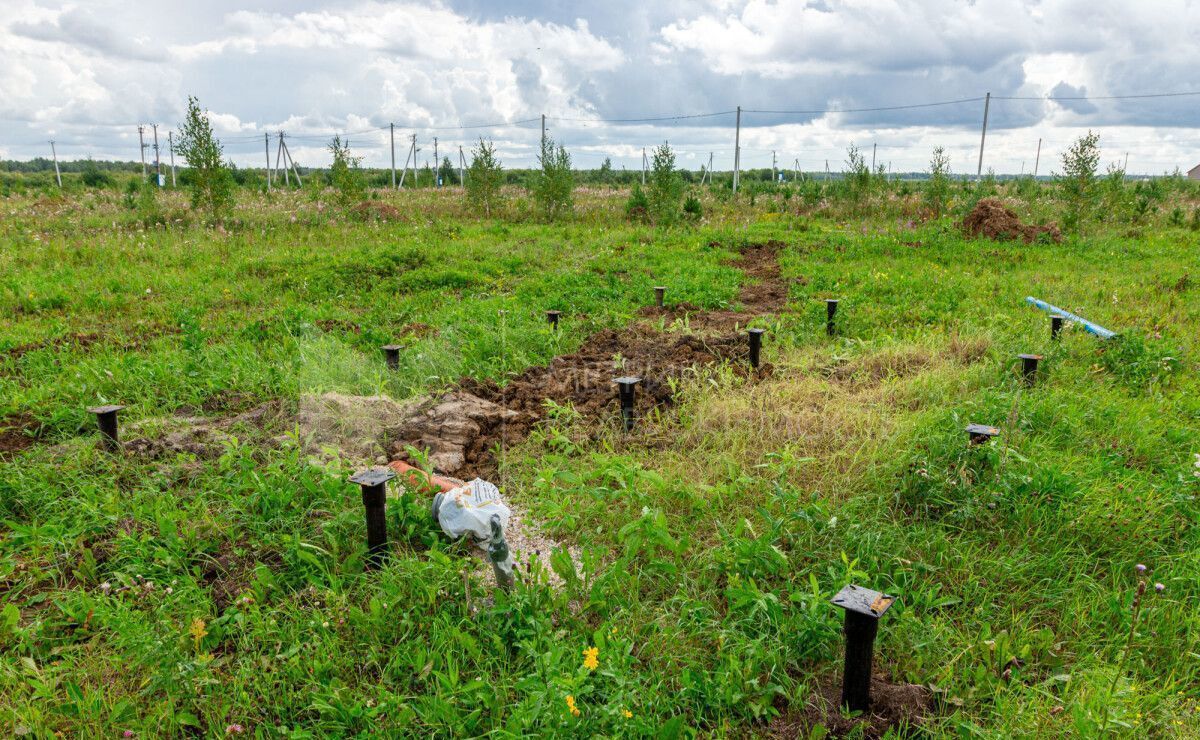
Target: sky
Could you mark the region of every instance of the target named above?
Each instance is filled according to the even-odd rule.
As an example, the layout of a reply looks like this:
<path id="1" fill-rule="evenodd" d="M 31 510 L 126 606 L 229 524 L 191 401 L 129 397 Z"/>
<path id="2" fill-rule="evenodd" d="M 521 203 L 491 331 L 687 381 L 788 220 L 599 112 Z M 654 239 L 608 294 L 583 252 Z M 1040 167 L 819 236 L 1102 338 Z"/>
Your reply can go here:
<path id="1" fill-rule="evenodd" d="M 505 166 L 529 166 L 535 159 L 544 114 L 549 137 L 567 147 L 577 168 L 595 168 L 608 156 L 616 168 L 640 169 L 643 149 L 669 141 L 684 168 L 732 169 L 739 105 L 742 166 L 842 170 L 851 144 L 892 171 L 925 170 L 934 146 L 946 147 L 955 173 L 976 173 L 985 94 L 991 92 L 983 167 L 1001 174 L 1055 171 L 1066 146 L 1089 129 L 1100 131 L 1104 166 L 1128 161 L 1129 173 L 1157 174 L 1200 164 L 1200 95 L 1129 99 L 1121 96 L 1200 92 L 1200 0 L 882 0 L 706 1 L 446 0 L 442 2 L 227 0 L 149 2 L 0 0 L 0 160 L 49 156 L 52 138 L 60 158 L 139 159 L 138 125 L 156 125 L 164 163 L 167 133 L 181 122 L 189 94 L 208 110 L 228 156 L 241 166 L 264 166 L 264 133 L 270 133 L 273 158 L 281 130 L 298 165 L 325 166 L 329 137 L 341 133 L 368 166 L 389 165 L 393 123 L 398 167 L 416 134 L 419 164 L 448 155 L 454 160 L 482 137 L 492 140 Z"/>

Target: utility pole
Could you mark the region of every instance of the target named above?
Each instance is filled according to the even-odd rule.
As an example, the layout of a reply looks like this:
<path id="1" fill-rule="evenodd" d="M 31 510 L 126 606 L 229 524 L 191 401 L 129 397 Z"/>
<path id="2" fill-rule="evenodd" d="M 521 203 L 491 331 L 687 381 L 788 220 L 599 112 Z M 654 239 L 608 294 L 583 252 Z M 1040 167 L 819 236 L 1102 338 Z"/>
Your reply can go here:
<path id="1" fill-rule="evenodd" d="M 397 183 L 395 163 L 395 150 L 394 127 L 394 123 L 389 123 L 391 163 L 391 177 L 392 189 L 397 189 Z"/>
<path id="2" fill-rule="evenodd" d="M 645 148 L 643 147 L 642 167 L 641 176 L 641 185 L 645 187 L 647 164 L 648 164 L 646 152 Z"/>
<path id="3" fill-rule="evenodd" d="M 462 146 L 459 144 L 460 172 L 460 186 L 465 187 L 465 170 L 466 168 L 465 157 Z"/>
<path id="4" fill-rule="evenodd" d="M 773 183 L 777 181 L 776 160 L 776 151 L 772 149 L 772 181 Z"/>
<path id="5" fill-rule="evenodd" d="M 989 109 L 990 105 L 990 92 L 987 92 L 985 98 L 985 106 L 981 136 L 981 140 L 977 172 L 977 181 L 981 179 L 983 158 L 984 154 L 984 143 L 985 143 Z"/>
<path id="6" fill-rule="evenodd" d="M 734 195 L 737 192 L 740 178 L 740 131 L 741 109 L 740 105 L 738 105 L 736 115 L 734 171 L 732 188 Z"/>
<path id="7" fill-rule="evenodd" d="M 873 144 L 872 161 L 871 166 L 871 170 L 872 174 L 874 174 L 876 162 L 877 142 Z"/>
<path id="8" fill-rule="evenodd" d="M 793 182 L 798 181 L 799 179 L 799 167 L 798 158 L 794 158 L 793 178 Z"/>
<path id="9" fill-rule="evenodd" d="M 1042 143 L 1042 138 L 1039 138 L 1037 148 L 1037 153 L 1035 159 L 1035 165 L 1033 173 L 1033 177 L 1036 179 L 1040 162 L 1040 151 Z"/>
<path id="10" fill-rule="evenodd" d="M 433 172 L 435 189 L 440 188 L 440 163 L 438 157 L 438 137 L 433 137 L 434 149 L 434 168 Z"/>
<path id="11" fill-rule="evenodd" d="M 279 140 L 275 165 L 276 174 L 278 173 L 284 145 L 283 142 L 283 133 L 281 130 L 278 135 Z M 285 187 L 290 187 L 290 178 L 286 166 L 284 170 L 285 180 Z"/>
<path id="12" fill-rule="evenodd" d="M 272 187 L 271 166 L 269 152 L 269 133 L 264 132 L 264 145 L 266 161 L 266 179 L 267 191 L 271 192 Z"/>
<path id="13" fill-rule="evenodd" d="M 1127 151 L 1125 154 L 1124 161 L 1122 169 L 1123 180 L 1126 172 L 1127 172 L 1128 160 L 1129 153 Z"/>
<path id="14" fill-rule="evenodd" d="M 157 136 L 157 124 L 152 124 L 155 157 L 156 177 L 156 186 L 161 187 L 163 183 L 161 172 L 161 163 L 160 154 Z"/>
<path id="15" fill-rule="evenodd" d="M 543 151 L 545 150 L 546 140 L 546 117 L 544 113 L 541 116 L 541 147 Z"/>
<path id="16" fill-rule="evenodd" d="M 829 162 L 827 158 L 825 161 L 825 181 L 828 181 L 830 177 L 830 173 Z"/>
<path id="17" fill-rule="evenodd" d="M 61 191 L 62 185 L 61 175 L 57 159 L 55 144 L 54 140 L 49 140 L 52 150 L 52 157 L 54 162 L 57 184 Z"/>
<path id="18" fill-rule="evenodd" d="M 286 144 L 282 139 L 282 133 L 281 136 L 281 142 L 286 159 L 291 168 L 292 172 L 296 179 L 299 187 L 303 187 L 303 183 L 299 172 L 290 153 L 290 151 Z M 285 174 L 288 172 L 285 168 Z"/>
<path id="19" fill-rule="evenodd" d="M 176 173 L 174 157 L 173 132 L 168 131 L 168 146 L 171 171 L 171 182 L 172 188 L 176 187 Z M 267 156 L 268 172 L 269 175 L 269 150 Z"/>
<path id="20" fill-rule="evenodd" d="M 146 179 L 147 173 L 145 158 L 145 147 L 143 134 L 144 132 L 144 126 L 138 125 L 139 145 L 142 167 L 143 183 Z"/>

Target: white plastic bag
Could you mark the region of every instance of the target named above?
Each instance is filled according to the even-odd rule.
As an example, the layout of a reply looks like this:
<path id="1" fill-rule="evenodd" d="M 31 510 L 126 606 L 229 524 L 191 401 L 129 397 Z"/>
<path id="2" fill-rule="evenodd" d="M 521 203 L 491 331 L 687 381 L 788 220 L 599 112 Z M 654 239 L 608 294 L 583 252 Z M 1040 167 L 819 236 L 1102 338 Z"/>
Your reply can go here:
<path id="1" fill-rule="evenodd" d="M 477 478 L 462 486 L 440 495 L 434 501 L 434 513 L 443 531 L 454 540 L 469 534 L 475 543 L 482 544 L 492 540 L 491 520 L 494 515 L 499 515 L 502 529 L 507 527 L 511 512 L 501 500 L 497 486 Z"/>

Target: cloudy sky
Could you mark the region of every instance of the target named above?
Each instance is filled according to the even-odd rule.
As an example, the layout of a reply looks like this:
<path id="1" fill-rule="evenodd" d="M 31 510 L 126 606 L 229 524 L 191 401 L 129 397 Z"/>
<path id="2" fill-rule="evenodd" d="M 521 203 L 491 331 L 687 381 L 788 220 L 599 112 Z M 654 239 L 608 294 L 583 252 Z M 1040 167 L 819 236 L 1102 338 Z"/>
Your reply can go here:
<path id="1" fill-rule="evenodd" d="M 428 3 L 324 0 L 87 1 L 0 0 L 0 159 L 46 156 L 52 137 L 62 158 L 138 158 L 138 124 L 159 124 L 160 144 L 179 122 L 189 93 L 209 109 L 229 155 L 241 165 L 261 166 L 264 132 L 286 131 L 295 160 L 307 166 L 327 163 L 323 145 L 334 132 L 344 133 L 368 164 L 385 165 L 389 157 L 388 124 L 395 123 L 397 158 L 403 161 L 409 135 L 417 134 L 420 163 L 432 158 L 435 135 L 442 155 L 483 136 L 494 140 L 505 165 L 531 163 L 544 113 L 550 136 L 565 143 L 579 167 L 596 167 L 608 155 L 617 167 L 639 168 L 642 148 L 669 139 L 685 167 L 732 167 L 736 106 L 742 113 L 743 167 L 770 167 L 773 151 L 781 168 L 840 169 L 851 143 L 896 170 L 924 169 L 934 145 L 947 146 L 956 172 L 975 172 L 985 92 L 993 93 L 984 166 L 1011 173 L 1032 171 L 1039 137 L 1043 140 L 1039 173 L 1055 168 L 1064 147 L 1089 128 L 1100 130 L 1106 163 L 1128 159 L 1130 173 L 1159 173 L 1200 163 L 1200 96 L 1112 99 L 1121 96 L 1200 91 L 1200 0 L 879 0 L 707 1 L 448 0 Z M 630 120 L 705 115 L 677 120 Z"/>

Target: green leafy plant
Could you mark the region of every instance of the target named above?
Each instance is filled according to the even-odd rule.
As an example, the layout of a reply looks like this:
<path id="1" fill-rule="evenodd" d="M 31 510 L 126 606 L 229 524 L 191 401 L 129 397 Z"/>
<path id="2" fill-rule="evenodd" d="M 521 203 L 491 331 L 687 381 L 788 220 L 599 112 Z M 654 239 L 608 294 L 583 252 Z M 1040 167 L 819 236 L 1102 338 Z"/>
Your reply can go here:
<path id="1" fill-rule="evenodd" d="M 501 194 L 500 190 L 504 177 L 500 161 L 496 158 L 493 144 L 481 138 L 477 146 L 472 149 L 472 161 L 467 174 L 466 195 L 468 202 L 478 211 L 482 211 L 483 215 L 490 217 L 492 213 L 501 204 Z"/>
<path id="2" fill-rule="evenodd" d="M 1089 216 L 1094 205 L 1096 173 L 1100 157 L 1099 134 L 1090 131 L 1074 142 L 1062 156 L 1063 172 L 1056 177 L 1061 197 L 1064 203 L 1063 227 L 1065 231 L 1078 233 Z"/>
<path id="3" fill-rule="evenodd" d="M 547 137 L 543 140 L 538 160 L 540 167 L 535 174 L 532 188 L 535 200 L 543 217 L 548 221 L 554 221 L 571 212 L 573 205 L 574 175 L 571 166 L 571 159 L 564 147 Z"/>
<path id="4" fill-rule="evenodd" d="M 679 219 L 684 188 L 682 179 L 676 168 L 676 156 L 669 143 L 665 142 L 653 150 L 649 176 L 646 190 L 649 216 L 657 226 L 670 226 Z"/>
<path id="5" fill-rule="evenodd" d="M 330 170 L 330 177 L 335 196 L 336 202 L 344 208 L 363 201 L 366 189 L 365 179 L 361 169 L 362 158 L 351 154 L 348 142 L 342 140 L 340 135 L 335 135 L 328 146 L 333 161 Z"/>
<path id="6" fill-rule="evenodd" d="M 202 111 L 196 98 L 189 96 L 185 120 L 181 125 L 174 146 L 175 153 L 184 159 L 188 167 L 187 183 L 190 190 L 193 207 L 204 210 L 213 218 L 221 217 L 232 205 L 234 181 L 229 169 L 223 161 L 223 147 L 213 132 L 207 111 Z"/>

